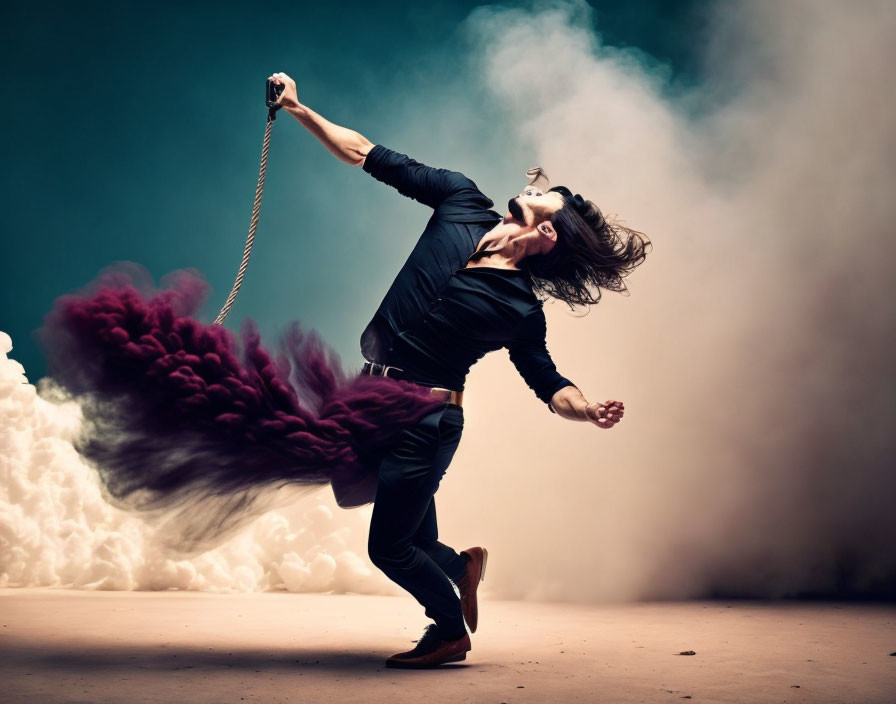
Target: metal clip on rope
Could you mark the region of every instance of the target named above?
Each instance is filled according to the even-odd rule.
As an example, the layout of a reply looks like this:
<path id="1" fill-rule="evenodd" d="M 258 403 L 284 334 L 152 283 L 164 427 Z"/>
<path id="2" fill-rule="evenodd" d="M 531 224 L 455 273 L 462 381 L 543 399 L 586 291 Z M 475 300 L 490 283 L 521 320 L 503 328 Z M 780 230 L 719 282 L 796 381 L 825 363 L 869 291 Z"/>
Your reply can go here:
<path id="1" fill-rule="evenodd" d="M 248 264 L 254 242 L 260 210 L 268 157 L 272 125 L 276 117 L 276 112 L 283 106 L 277 102 L 285 87 L 266 80 L 266 104 L 268 108 L 268 112 L 259 173 L 248 234 L 241 261 L 235 281 L 224 305 L 215 320 L 213 324 L 221 325 L 232 307 L 242 283 Z"/>

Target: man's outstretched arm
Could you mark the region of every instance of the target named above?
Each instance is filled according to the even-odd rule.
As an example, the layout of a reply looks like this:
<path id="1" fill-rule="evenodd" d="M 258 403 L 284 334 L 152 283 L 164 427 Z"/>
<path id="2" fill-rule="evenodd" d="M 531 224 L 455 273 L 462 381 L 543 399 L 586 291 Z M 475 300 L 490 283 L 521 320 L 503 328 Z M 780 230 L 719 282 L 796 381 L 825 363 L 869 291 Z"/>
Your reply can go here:
<path id="1" fill-rule="evenodd" d="M 275 73 L 268 79 L 279 85 L 283 85 L 284 89 L 278 101 L 284 110 L 291 115 L 320 141 L 332 154 L 342 161 L 351 165 L 362 166 L 368 152 L 373 148 L 374 144 L 358 132 L 332 123 L 298 100 L 295 81 L 283 73 Z"/>
<path id="2" fill-rule="evenodd" d="M 356 131 L 334 124 L 299 102 L 294 81 L 287 74 L 275 73 L 269 79 L 285 87 L 278 101 L 288 113 L 307 129 L 333 154 L 342 161 L 351 165 L 360 166 L 378 180 L 393 187 L 403 195 L 435 209 L 449 201 L 462 208 L 482 210 L 493 207 L 493 202 L 481 193 L 473 181 L 459 172 L 427 166 L 403 154 L 375 144 Z"/>

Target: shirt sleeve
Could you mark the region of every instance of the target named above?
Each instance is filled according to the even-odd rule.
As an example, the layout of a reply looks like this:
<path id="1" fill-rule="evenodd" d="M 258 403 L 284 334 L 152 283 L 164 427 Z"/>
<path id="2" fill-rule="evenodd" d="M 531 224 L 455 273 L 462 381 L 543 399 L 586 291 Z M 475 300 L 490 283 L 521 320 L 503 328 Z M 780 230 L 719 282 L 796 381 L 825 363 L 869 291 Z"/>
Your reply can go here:
<path id="1" fill-rule="evenodd" d="M 559 373 L 546 347 L 546 321 L 543 310 L 539 307 L 536 311 L 530 314 L 522 321 L 510 342 L 506 345 L 511 360 L 527 384 L 535 393 L 538 398 L 547 404 L 550 411 L 556 413 L 550 402 L 553 395 L 564 386 L 576 386 L 573 382 Z"/>
<path id="2" fill-rule="evenodd" d="M 493 207 L 493 202 L 481 192 L 473 181 L 459 172 L 427 166 L 406 155 L 389 149 L 381 145 L 375 145 L 368 153 L 362 168 L 377 180 L 393 187 L 400 193 L 434 209 L 445 203 L 468 206 L 481 209 Z"/>

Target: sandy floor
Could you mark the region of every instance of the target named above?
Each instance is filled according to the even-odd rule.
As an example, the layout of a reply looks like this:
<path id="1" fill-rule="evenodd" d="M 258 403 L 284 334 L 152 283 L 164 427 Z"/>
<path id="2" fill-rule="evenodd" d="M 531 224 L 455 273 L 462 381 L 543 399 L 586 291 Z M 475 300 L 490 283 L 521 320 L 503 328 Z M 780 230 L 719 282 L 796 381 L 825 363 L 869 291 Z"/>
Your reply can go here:
<path id="1" fill-rule="evenodd" d="M 382 666 L 387 655 L 410 648 L 428 621 L 412 598 L 343 595 L 150 593 L 0 590 L 0 699 L 6 702 L 390 702 L 477 702 L 516 704 L 526 702 L 700 702 L 844 702 L 868 704 L 896 702 L 896 611 L 895 605 L 733 602 L 660 603 L 590 607 L 485 601 L 468 661 L 428 671 L 392 670 Z"/>

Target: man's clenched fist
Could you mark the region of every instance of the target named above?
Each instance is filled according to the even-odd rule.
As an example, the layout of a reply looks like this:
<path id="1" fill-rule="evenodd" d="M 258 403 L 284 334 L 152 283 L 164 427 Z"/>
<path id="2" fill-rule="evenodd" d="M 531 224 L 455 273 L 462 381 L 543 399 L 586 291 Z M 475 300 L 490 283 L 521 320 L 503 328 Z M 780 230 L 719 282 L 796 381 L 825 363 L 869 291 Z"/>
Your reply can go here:
<path id="1" fill-rule="evenodd" d="M 294 80 L 284 73 L 280 72 L 271 75 L 268 80 L 278 85 L 283 85 L 284 89 L 277 102 L 284 108 L 295 108 L 299 107 L 296 84 Z"/>
<path id="2" fill-rule="evenodd" d="M 585 413 L 589 421 L 602 428 L 612 428 L 624 416 L 624 404 L 619 401 L 609 400 L 604 403 L 598 402 L 592 402 L 586 406 Z"/>

